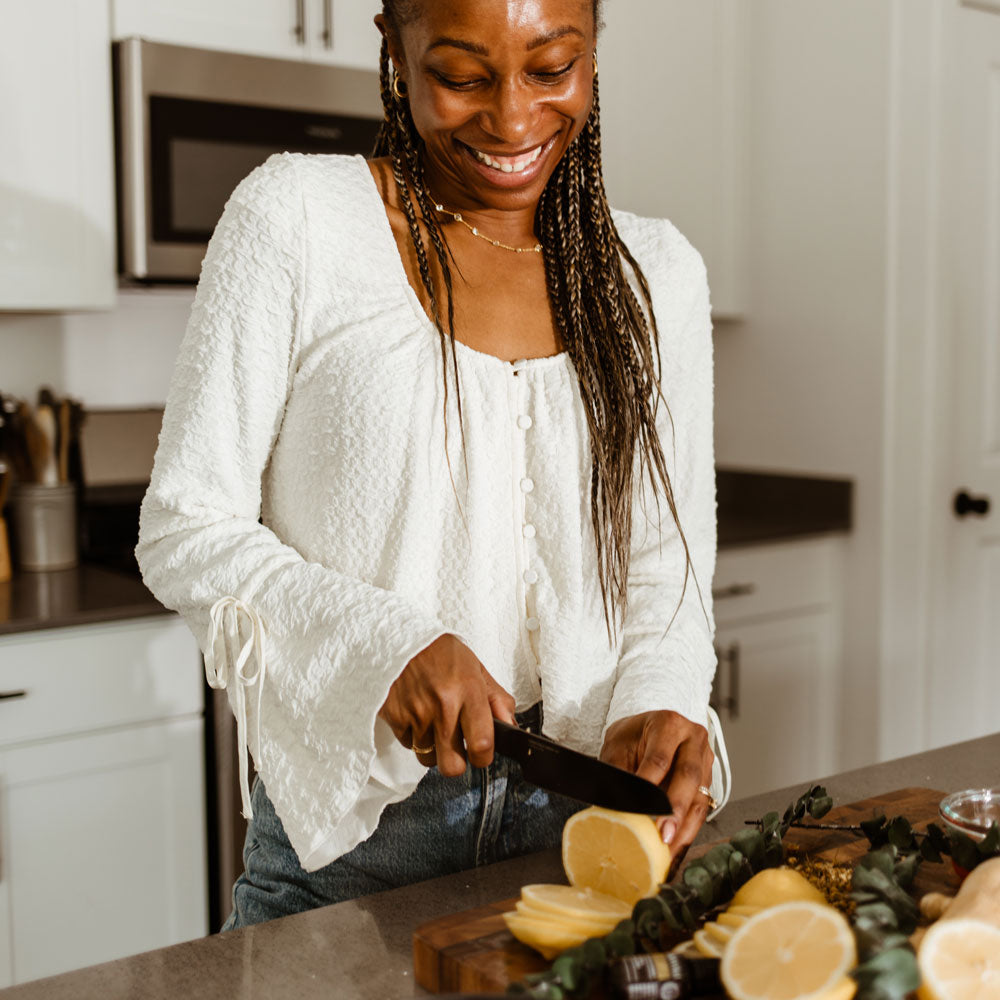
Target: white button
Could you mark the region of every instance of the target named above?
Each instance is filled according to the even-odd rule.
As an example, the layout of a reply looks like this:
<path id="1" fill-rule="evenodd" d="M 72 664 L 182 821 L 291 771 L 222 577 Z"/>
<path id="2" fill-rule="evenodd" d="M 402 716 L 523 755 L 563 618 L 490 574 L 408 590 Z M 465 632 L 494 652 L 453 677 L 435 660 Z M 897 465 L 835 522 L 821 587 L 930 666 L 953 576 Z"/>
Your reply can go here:
<path id="1" fill-rule="evenodd" d="M 525 524 L 522 529 L 523 536 L 526 538 L 533 538 L 536 534 L 536 530 L 534 524 Z"/>
<path id="2" fill-rule="evenodd" d="M 539 620 L 534 617 L 530 617 L 526 620 L 525 625 L 528 631 L 537 631 L 539 628 Z"/>
<path id="3" fill-rule="evenodd" d="M 526 477 L 520 481 L 520 487 L 523 493 L 530 493 L 534 487 L 533 479 Z"/>
<path id="4" fill-rule="evenodd" d="M 519 428 L 523 429 L 527 429 L 531 427 L 533 423 L 532 418 L 528 415 L 525 414 L 518 417 L 517 423 Z"/>
<path id="5" fill-rule="evenodd" d="M 532 569 L 527 569 L 523 574 L 524 581 L 529 584 L 533 584 L 537 582 L 538 578 L 538 573 Z"/>

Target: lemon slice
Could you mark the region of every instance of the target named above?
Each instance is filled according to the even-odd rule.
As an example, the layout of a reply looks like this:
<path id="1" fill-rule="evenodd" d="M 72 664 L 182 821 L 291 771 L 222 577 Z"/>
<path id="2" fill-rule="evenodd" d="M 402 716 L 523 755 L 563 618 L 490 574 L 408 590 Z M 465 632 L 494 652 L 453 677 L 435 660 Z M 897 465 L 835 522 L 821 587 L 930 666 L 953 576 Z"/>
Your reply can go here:
<path id="1" fill-rule="evenodd" d="M 739 928 L 749 919 L 750 915 L 737 914 L 727 911 L 719 914 L 716 919 L 716 923 L 723 926 L 733 928 Z"/>
<path id="2" fill-rule="evenodd" d="M 536 950 L 546 959 L 552 959 L 567 949 L 575 946 L 592 937 L 602 936 L 590 928 L 576 923 L 555 918 L 550 920 L 539 920 L 524 916 L 516 912 L 507 912 L 502 915 L 508 928 L 516 939 Z"/>
<path id="3" fill-rule="evenodd" d="M 695 947 L 702 956 L 713 958 L 722 958 L 725 948 L 724 944 L 708 934 L 706 930 L 703 928 L 696 931 L 692 936 L 691 940 Z"/>
<path id="4" fill-rule="evenodd" d="M 516 914 L 534 920 L 545 922 L 565 923 L 569 922 L 581 928 L 587 928 L 595 936 L 602 936 L 612 931 L 619 921 L 613 918 L 573 917 L 558 914 L 552 911 L 536 907 L 519 899 L 515 905 Z"/>
<path id="5" fill-rule="evenodd" d="M 609 920 L 616 923 L 631 916 L 631 907 L 619 898 L 587 888 L 550 884 L 530 884 L 522 887 L 521 898 L 523 903 L 535 909 L 543 910 L 571 918 L 579 918 L 585 920 Z"/>
<path id="6" fill-rule="evenodd" d="M 727 914 L 737 916 L 746 916 L 748 917 L 756 915 L 764 907 L 757 905 L 736 904 L 728 906 L 725 912 Z"/>
<path id="7" fill-rule="evenodd" d="M 734 933 L 724 950 L 720 968 L 721 979 L 731 1000 L 820 1000 L 837 988 L 843 988 L 843 979 L 856 963 L 855 941 L 847 920 L 831 906 L 807 901 L 794 901 L 773 906 L 756 915 Z"/>
<path id="8" fill-rule="evenodd" d="M 1000 995 L 1000 929 L 981 921 L 964 918 L 943 920 L 931 926 L 921 942 L 918 954 L 918 963 L 923 981 L 917 993 L 920 1000 L 996 1000 Z"/>
<path id="9" fill-rule="evenodd" d="M 711 922 L 705 924 L 703 928 L 707 935 L 720 943 L 724 946 L 730 941 L 735 932 L 734 928 L 725 926 L 717 922 Z"/>
<path id="10" fill-rule="evenodd" d="M 671 857 L 670 850 L 663 842 L 652 818 L 646 815 L 618 812 L 597 807 L 590 807 L 572 815 L 563 828 L 562 859 L 567 877 L 572 885 L 612 895 L 632 906 L 640 899 L 654 895 L 666 876 Z"/>
<path id="11" fill-rule="evenodd" d="M 736 907 L 753 906 L 763 908 L 793 901 L 810 901 L 822 904 L 827 902 L 822 893 L 797 871 L 788 867 L 767 868 L 750 878 L 734 895 L 730 912 L 736 912 Z"/>

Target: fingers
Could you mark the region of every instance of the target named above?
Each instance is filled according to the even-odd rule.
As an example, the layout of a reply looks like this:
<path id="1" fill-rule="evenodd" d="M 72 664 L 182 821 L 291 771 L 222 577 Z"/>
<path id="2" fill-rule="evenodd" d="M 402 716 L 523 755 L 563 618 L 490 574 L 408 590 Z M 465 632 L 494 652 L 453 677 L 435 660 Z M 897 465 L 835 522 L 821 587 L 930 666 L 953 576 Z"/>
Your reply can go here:
<path id="1" fill-rule="evenodd" d="M 712 767 L 714 756 L 708 744 L 707 732 L 701 727 L 694 725 L 688 737 L 678 746 L 666 790 L 673 807 L 675 828 L 669 842 L 675 855 L 682 855 L 694 839 L 704 822 L 709 810 L 709 797 L 699 790 L 700 786 L 708 787 L 711 783 Z M 666 822 L 661 832 L 669 835 L 670 831 Z"/>
<path id="2" fill-rule="evenodd" d="M 463 774 L 468 762 L 478 767 L 488 766 L 494 757 L 493 717 L 514 723 L 514 699 L 494 680 L 471 651 L 454 635 L 443 635 L 411 659 L 395 682 L 378 714 L 389 724 L 400 743 L 408 749 L 427 747 L 430 752 L 416 756 L 427 767 L 436 765 L 442 774 L 449 777 Z"/>

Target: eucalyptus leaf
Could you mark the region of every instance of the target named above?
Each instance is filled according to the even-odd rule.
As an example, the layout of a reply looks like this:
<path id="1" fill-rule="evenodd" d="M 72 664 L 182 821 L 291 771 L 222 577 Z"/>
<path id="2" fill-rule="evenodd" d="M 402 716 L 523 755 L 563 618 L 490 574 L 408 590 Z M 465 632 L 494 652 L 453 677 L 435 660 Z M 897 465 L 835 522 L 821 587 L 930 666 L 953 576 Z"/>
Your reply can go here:
<path id="1" fill-rule="evenodd" d="M 833 803 L 832 797 L 825 795 L 815 799 L 810 802 L 808 809 L 810 816 L 814 819 L 821 819 L 832 809 Z"/>
<path id="2" fill-rule="evenodd" d="M 711 906 L 714 900 L 714 889 L 712 876 L 706 868 L 689 866 L 683 873 L 683 881 L 697 892 L 699 899 L 705 907 Z"/>
<path id="3" fill-rule="evenodd" d="M 915 852 L 908 855 L 897 863 L 894 868 L 894 876 L 897 883 L 904 889 L 909 889 L 913 883 L 917 871 L 923 859 L 919 852 Z"/>
<path id="4" fill-rule="evenodd" d="M 883 815 L 878 815 L 868 820 L 860 822 L 860 826 L 867 839 L 872 847 L 876 848 L 887 842 L 886 823 L 886 817 Z"/>
<path id="5" fill-rule="evenodd" d="M 874 985 L 881 991 L 880 995 L 896 1000 L 902 1000 L 920 985 L 920 976 L 914 952 L 908 947 L 899 947 L 884 951 L 860 965 L 849 974 L 859 983 L 858 996 L 867 995 L 865 991 Z"/>
<path id="6" fill-rule="evenodd" d="M 949 829 L 948 834 L 951 858 L 961 867 L 970 872 L 979 863 L 980 857 L 976 843 L 964 834 Z"/>
<path id="7" fill-rule="evenodd" d="M 564 954 L 553 961 L 552 972 L 566 990 L 572 991 L 576 989 L 583 974 L 583 964 L 579 956 Z"/>
<path id="8" fill-rule="evenodd" d="M 888 832 L 889 842 L 900 851 L 911 850 L 915 844 L 911 823 L 904 817 L 899 816 L 894 818 L 888 825 Z"/>

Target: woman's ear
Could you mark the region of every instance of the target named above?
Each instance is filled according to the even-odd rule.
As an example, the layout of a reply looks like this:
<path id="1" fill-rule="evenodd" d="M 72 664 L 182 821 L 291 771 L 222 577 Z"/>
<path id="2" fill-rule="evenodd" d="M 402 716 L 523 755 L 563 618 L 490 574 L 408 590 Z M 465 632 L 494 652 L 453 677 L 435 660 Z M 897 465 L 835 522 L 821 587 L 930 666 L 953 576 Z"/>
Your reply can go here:
<path id="1" fill-rule="evenodd" d="M 385 16 L 379 12 L 374 18 L 374 22 L 387 44 L 389 55 L 394 71 L 400 78 L 405 80 L 405 61 L 402 44 L 397 31 L 386 20 Z"/>

